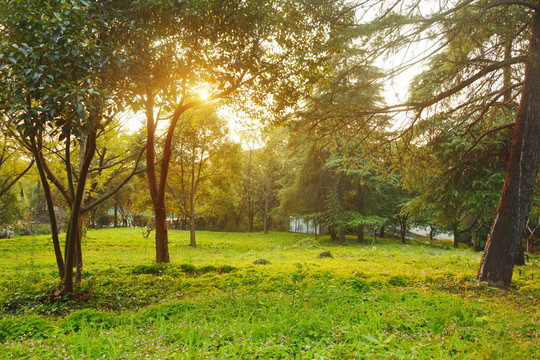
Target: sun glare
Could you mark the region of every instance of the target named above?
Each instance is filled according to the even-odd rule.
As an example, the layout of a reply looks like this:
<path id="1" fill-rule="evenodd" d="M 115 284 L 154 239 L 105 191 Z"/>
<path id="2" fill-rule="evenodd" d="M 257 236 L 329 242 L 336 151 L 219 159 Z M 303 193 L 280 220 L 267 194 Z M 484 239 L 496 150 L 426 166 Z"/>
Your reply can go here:
<path id="1" fill-rule="evenodd" d="M 198 93 L 199 97 L 203 100 L 207 100 L 209 99 L 211 95 L 209 91 L 205 89 L 202 89 L 198 91 Z"/>

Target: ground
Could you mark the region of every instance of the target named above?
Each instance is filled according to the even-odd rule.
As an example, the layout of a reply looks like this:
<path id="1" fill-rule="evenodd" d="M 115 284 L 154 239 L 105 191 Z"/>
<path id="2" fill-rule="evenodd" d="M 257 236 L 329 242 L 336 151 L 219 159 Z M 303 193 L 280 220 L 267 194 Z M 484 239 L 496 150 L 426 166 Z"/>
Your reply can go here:
<path id="1" fill-rule="evenodd" d="M 51 296 L 58 283 L 51 240 L 45 236 L 0 240 L 0 359 L 147 359 L 391 359 L 531 359 L 538 358 L 540 323 L 539 310 L 540 294 L 538 258 L 533 257 L 527 266 L 516 268 L 511 291 L 503 292 L 474 280 L 481 255 L 466 249 L 453 249 L 442 244 L 399 244 L 399 240 L 379 239 L 374 243 L 339 245 L 322 236 L 282 233 L 261 234 L 198 232 L 198 248 L 189 248 L 189 232 L 170 231 L 171 265 L 153 264 L 155 247 L 152 239 L 144 239 L 140 229 L 105 229 L 89 231 L 83 243 L 84 268 L 82 284 L 72 299 Z M 333 257 L 318 257 L 324 251 L 329 251 Z"/>

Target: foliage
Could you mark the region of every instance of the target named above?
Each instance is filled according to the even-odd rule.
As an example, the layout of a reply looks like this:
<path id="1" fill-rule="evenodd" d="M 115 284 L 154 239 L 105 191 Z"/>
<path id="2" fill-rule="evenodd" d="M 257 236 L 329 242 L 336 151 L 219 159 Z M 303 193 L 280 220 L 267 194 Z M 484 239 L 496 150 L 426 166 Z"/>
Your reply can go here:
<path id="1" fill-rule="evenodd" d="M 16 227 L 17 220 L 20 220 L 27 215 L 27 205 L 24 199 L 21 199 L 18 193 L 12 190 L 9 190 L 0 197 L 0 229 L 8 228 L 12 228 Z"/>

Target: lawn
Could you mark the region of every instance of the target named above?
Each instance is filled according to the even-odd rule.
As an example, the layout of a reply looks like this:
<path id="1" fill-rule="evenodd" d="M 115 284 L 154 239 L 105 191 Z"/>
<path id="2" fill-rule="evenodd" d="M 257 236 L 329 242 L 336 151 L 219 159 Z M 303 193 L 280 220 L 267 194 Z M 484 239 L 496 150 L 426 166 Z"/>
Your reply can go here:
<path id="1" fill-rule="evenodd" d="M 171 264 L 164 266 L 154 264 L 155 249 L 152 238 L 144 239 L 140 229 L 89 230 L 83 241 L 84 268 L 82 284 L 73 298 L 55 298 L 52 294 L 58 282 L 50 236 L 24 237 L 0 241 L 0 359 L 363 359 L 540 359 L 540 291 L 538 258 L 533 257 L 528 264 L 515 270 L 512 290 L 504 292 L 474 281 L 481 254 L 467 250 L 419 243 L 404 245 L 391 239 L 341 246 L 330 242 L 328 237 L 274 232 L 267 234 L 197 232 L 198 248 L 189 248 L 189 232 L 171 231 L 169 235 Z M 322 252 L 329 252 L 333 257 L 318 257 Z"/>

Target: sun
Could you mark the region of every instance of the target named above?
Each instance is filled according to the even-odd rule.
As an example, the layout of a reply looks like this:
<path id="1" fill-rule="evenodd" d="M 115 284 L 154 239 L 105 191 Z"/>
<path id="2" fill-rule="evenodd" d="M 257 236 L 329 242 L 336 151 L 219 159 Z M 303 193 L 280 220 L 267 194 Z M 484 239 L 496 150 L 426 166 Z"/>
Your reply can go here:
<path id="1" fill-rule="evenodd" d="M 198 90 L 198 92 L 197 93 L 200 98 L 205 101 L 206 101 L 207 99 L 208 101 L 212 94 L 206 89 L 205 88 Z"/>

